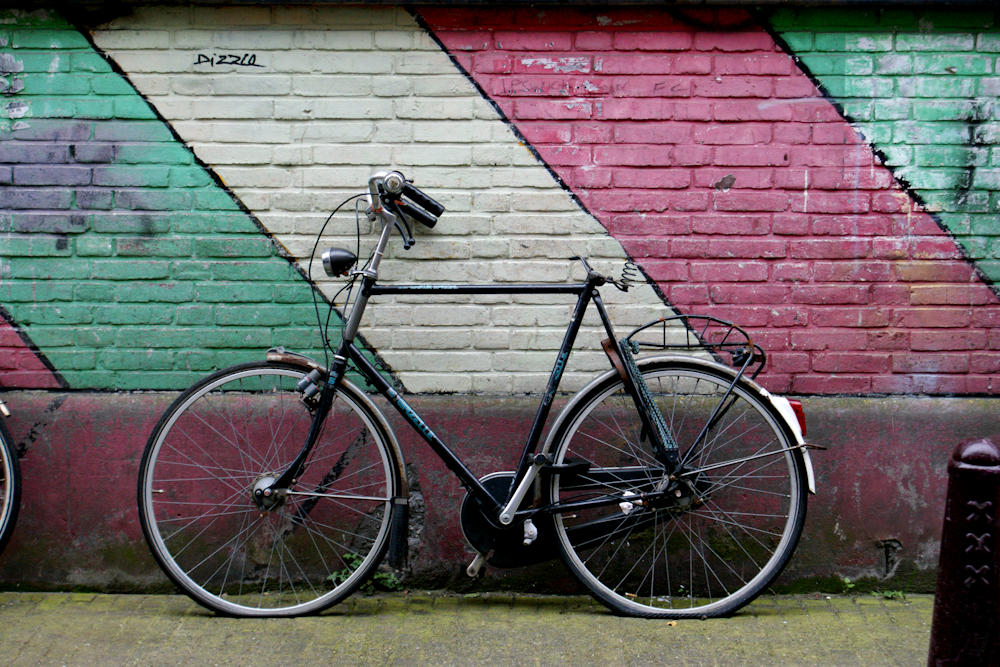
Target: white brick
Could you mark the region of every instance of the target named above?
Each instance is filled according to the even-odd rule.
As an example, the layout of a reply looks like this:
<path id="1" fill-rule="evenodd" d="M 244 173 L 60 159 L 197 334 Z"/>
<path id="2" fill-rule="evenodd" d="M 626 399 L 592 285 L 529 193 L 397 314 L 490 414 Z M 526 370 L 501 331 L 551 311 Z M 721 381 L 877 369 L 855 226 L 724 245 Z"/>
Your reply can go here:
<path id="1" fill-rule="evenodd" d="M 409 392 L 417 393 L 469 393 L 472 389 L 472 382 L 470 376 L 457 374 L 413 373 L 400 373 L 399 376 Z"/>
<path id="2" fill-rule="evenodd" d="M 418 305 L 413 308 L 412 319 L 413 324 L 424 326 L 438 326 L 442 325 L 457 326 L 481 325 L 489 322 L 490 312 L 489 308 L 478 306 L 452 306 L 432 305 L 422 306 Z"/>
<path id="3" fill-rule="evenodd" d="M 272 118 L 274 113 L 274 102 L 268 99 L 238 98 L 234 99 L 230 98 L 225 100 L 217 99 L 199 99 L 193 102 L 193 110 L 195 118 L 212 119 L 251 119 L 256 120 Z"/>
<path id="4" fill-rule="evenodd" d="M 413 53 L 395 56 L 395 73 L 400 74 L 431 75 L 450 75 L 459 73 L 446 55 L 440 52 L 436 53 L 429 52 L 427 53 Z"/>
<path id="5" fill-rule="evenodd" d="M 213 40 L 213 32 L 206 30 L 178 30 L 173 32 L 171 38 L 172 44 L 175 49 L 211 49 Z"/>
<path id="6" fill-rule="evenodd" d="M 316 163 L 333 165 L 340 164 L 367 165 L 371 166 L 386 164 L 390 158 L 390 147 L 376 144 L 365 144 L 357 146 L 331 146 L 327 145 L 314 147 L 313 154 Z"/>
<path id="7" fill-rule="evenodd" d="M 543 193 L 519 193 L 514 195 L 512 199 L 512 206 L 514 210 L 521 211 L 568 211 L 579 210 L 579 206 L 575 203 L 565 194 L 559 191 Z"/>
<path id="8" fill-rule="evenodd" d="M 472 330 L 473 342 L 473 347 L 480 349 L 508 349 L 510 346 L 510 342 L 512 334 L 509 330 L 497 329 L 490 329 L 486 330 Z"/>
<path id="9" fill-rule="evenodd" d="M 420 76 L 412 78 L 412 86 L 414 94 L 418 96 L 439 97 L 473 97 L 479 95 L 468 79 L 448 76 Z"/>
<path id="10" fill-rule="evenodd" d="M 221 179 L 230 187 L 253 187 L 276 188 L 286 187 L 292 184 L 292 172 L 287 169 L 259 167 L 244 169 L 228 167 L 223 167 L 216 170 Z"/>
<path id="11" fill-rule="evenodd" d="M 127 49 L 167 49 L 170 45 L 170 33 L 164 30 L 112 30 L 100 32 L 100 45 L 102 49 L 122 50 Z"/>
<path id="12" fill-rule="evenodd" d="M 130 73 L 163 73 L 186 72 L 194 71 L 194 57 L 184 52 L 172 52 L 120 51 L 115 50 L 114 54 L 116 62 L 126 71 Z"/>
<path id="13" fill-rule="evenodd" d="M 233 50 L 241 52 L 258 52 L 266 50 L 281 50 L 293 48 L 292 32 L 285 30 L 221 30 L 215 32 L 213 43 L 214 48 L 221 50 Z"/>
<path id="14" fill-rule="evenodd" d="M 488 374 L 476 374 L 471 376 L 472 386 L 471 390 L 473 394 L 492 395 L 505 395 L 510 394 L 513 390 L 513 378 L 508 375 L 498 375 L 494 373 Z"/>
<path id="15" fill-rule="evenodd" d="M 268 164 L 272 161 L 272 147 L 265 145 L 196 144 L 191 146 L 199 158 L 209 164 L 216 165 L 235 165 Z"/>
<path id="16" fill-rule="evenodd" d="M 313 30 L 301 30 L 294 33 L 294 45 L 296 49 L 323 50 L 370 50 L 372 46 L 372 36 L 370 32 L 361 30 L 343 31 Z"/>
<path id="17" fill-rule="evenodd" d="M 520 305 L 508 307 L 496 307 L 493 311 L 493 324 L 498 326 L 519 327 L 530 327 L 565 326 L 570 322 L 572 306 L 532 306 Z M 522 282 L 536 282 L 526 277 Z"/>
<path id="18" fill-rule="evenodd" d="M 203 141 L 210 141 L 214 138 L 217 127 L 215 124 L 202 121 L 193 122 L 191 121 L 179 121 L 171 124 L 175 131 L 189 143 Z"/>
<path id="19" fill-rule="evenodd" d="M 504 166 L 512 164 L 512 147 L 504 145 L 486 145 L 473 147 L 473 164 L 480 166 Z"/>
<path id="20" fill-rule="evenodd" d="M 114 19 L 102 25 L 101 33 L 117 29 L 147 29 L 151 25 L 162 27 L 182 26 L 189 25 L 192 21 L 192 7 L 138 6 L 131 10 L 129 14 Z"/>
<path id="21" fill-rule="evenodd" d="M 375 96 L 396 98 L 409 96 L 411 92 L 411 79 L 407 77 L 393 76 L 379 76 L 372 79 L 372 92 Z"/>
<path id="22" fill-rule="evenodd" d="M 445 119 L 454 120 L 472 119 L 472 99 L 444 99 L 422 98 L 420 99 L 404 99 L 395 101 L 395 113 L 397 118 L 439 120 Z"/>
<path id="23" fill-rule="evenodd" d="M 296 95 L 308 97 L 346 97 L 368 95 L 372 93 L 372 77 L 364 75 L 328 76 L 304 75 L 292 77 L 292 90 Z"/>
<path id="24" fill-rule="evenodd" d="M 475 211 L 482 212 L 505 212 L 510 210 L 510 204 L 512 195 L 508 192 L 481 192 L 473 194 L 473 206 Z"/>
<path id="25" fill-rule="evenodd" d="M 414 351 L 413 356 L 413 362 L 415 368 L 454 373 L 481 371 L 488 371 L 492 369 L 493 354 L 489 352 L 470 352 L 464 351 L 430 352 Z"/>
<path id="26" fill-rule="evenodd" d="M 390 26 L 396 24 L 396 13 L 393 8 L 383 7 L 373 7 L 335 6 L 317 5 L 315 10 L 316 14 L 316 25 L 336 27 L 349 26 L 355 26 L 366 29 L 378 26 Z"/>
<path id="27" fill-rule="evenodd" d="M 344 143 L 350 143 L 365 142 L 375 140 L 376 125 L 371 122 L 365 121 L 338 122 L 334 123 L 318 121 L 293 125 L 289 134 L 298 140 L 328 144 L 333 142 Z"/>
<path id="28" fill-rule="evenodd" d="M 224 123 L 203 124 L 213 128 L 212 139 L 219 142 L 230 143 L 243 143 L 251 136 L 255 143 L 288 143 L 292 138 L 289 125 L 285 124 L 270 122 L 240 123 Z"/>
<path id="29" fill-rule="evenodd" d="M 472 340 L 471 332 L 452 329 L 396 329 L 392 330 L 392 345 L 397 348 L 422 350 L 461 349 L 469 348 Z"/>
<path id="30" fill-rule="evenodd" d="M 170 77 L 171 86 L 171 90 L 175 93 L 182 96 L 206 96 L 212 94 L 215 81 L 215 77 L 203 75 L 182 75 Z M 148 95 L 148 87 L 144 85 L 141 90 Z"/>
<path id="31" fill-rule="evenodd" d="M 445 147 L 431 146 L 397 146 L 392 149 L 393 162 L 400 165 L 414 166 L 427 165 L 468 165 L 471 160 L 471 148 L 467 146 L 449 146 Z"/>
<path id="32" fill-rule="evenodd" d="M 213 91 L 215 95 L 237 95 L 266 96 L 270 97 L 287 95 L 291 90 L 291 77 L 280 75 L 230 75 L 215 78 L 213 85 Z"/>
<path id="33" fill-rule="evenodd" d="M 375 133 L 372 139 L 381 143 L 393 144 L 402 143 L 410 143 L 412 136 L 412 124 L 404 122 L 379 122 L 375 127 Z"/>
<path id="34" fill-rule="evenodd" d="M 460 123 L 448 122 L 415 122 L 413 126 L 413 137 L 416 142 L 439 143 L 472 143 L 476 144 L 489 141 L 490 131 L 489 124 L 477 121 Z"/>
<path id="35" fill-rule="evenodd" d="M 157 75 L 147 75 L 133 78 L 133 82 L 138 88 L 139 84 L 136 80 L 142 78 L 141 89 L 144 95 L 148 97 L 169 95 L 171 90 L 171 81 L 172 77 L 169 75 Z"/>
<path id="36" fill-rule="evenodd" d="M 392 30 L 390 31 L 378 31 L 374 33 L 374 47 L 380 50 L 411 51 L 413 48 L 415 32 L 411 30 Z"/>
<path id="37" fill-rule="evenodd" d="M 316 167 L 310 167 L 301 171 L 302 177 L 302 187 L 325 187 L 329 188 L 344 187 L 351 187 L 362 190 L 370 173 L 370 169 L 353 167 L 338 168 Z"/>
<path id="38" fill-rule="evenodd" d="M 273 148 L 273 156 L 272 160 L 275 165 L 287 166 L 310 165 L 314 163 L 313 152 L 313 147 L 310 145 L 293 144 L 285 146 L 277 146 Z"/>
<path id="39" fill-rule="evenodd" d="M 392 102 L 388 100 L 378 100 L 368 99 L 361 101 L 355 99 L 335 100 L 320 99 L 313 104 L 313 116 L 317 118 L 366 119 L 383 119 L 392 117 Z"/>
<path id="40" fill-rule="evenodd" d="M 373 52 L 290 51 L 286 52 L 274 52 L 270 58 L 270 67 L 275 71 L 292 73 L 337 74 L 384 74 L 392 71 L 393 64 L 391 54 Z"/>

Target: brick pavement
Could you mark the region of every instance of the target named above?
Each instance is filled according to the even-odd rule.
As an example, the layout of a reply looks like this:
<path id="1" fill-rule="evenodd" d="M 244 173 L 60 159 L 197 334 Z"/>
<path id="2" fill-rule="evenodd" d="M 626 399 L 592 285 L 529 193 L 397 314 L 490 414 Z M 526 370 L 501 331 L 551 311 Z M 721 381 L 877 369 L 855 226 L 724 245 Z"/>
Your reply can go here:
<path id="1" fill-rule="evenodd" d="M 11 667 L 117 665 L 225 666 L 370 665 L 606 665 L 753 666 L 811 665 L 857 667 L 920 665 L 926 662 L 933 598 L 917 594 L 902 601 L 863 596 L 795 596 L 762 598 L 729 620 L 664 622 L 615 617 L 586 597 L 541 597 L 492 593 L 469 597 L 437 593 L 397 594 L 367 598 L 358 596 L 318 617 L 294 619 L 228 619 L 213 616 L 182 596 L 167 596 L 0 592 L 0 661 Z"/>

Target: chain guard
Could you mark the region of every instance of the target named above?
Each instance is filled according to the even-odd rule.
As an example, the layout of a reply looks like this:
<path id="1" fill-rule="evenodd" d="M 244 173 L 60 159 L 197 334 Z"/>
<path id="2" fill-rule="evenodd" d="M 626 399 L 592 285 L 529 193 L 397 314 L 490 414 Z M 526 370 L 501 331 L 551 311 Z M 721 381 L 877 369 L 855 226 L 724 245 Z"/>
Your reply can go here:
<path id="1" fill-rule="evenodd" d="M 479 503 L 468 492 L 461 505 L 460 514 L 462 531 L 468 543 L 481 554 L 491 554 L 486 564 L 501 568 L 521 567 L 560 558 L 555 532 L 554 523 L 550 515 L 538 514 L 532 520 L 538 530 L 538 538 L 528 546 L 523 545 L 524 527 L 522 521 L 503 528 L 496 527 L 486 518 Z M 505 500 L 514 477 L 514 472 L 498 472 L 485 476 L 480 480 L 493 497 L 501 503 Z M 526 499 L 522 510 L 530 500 Z"/>

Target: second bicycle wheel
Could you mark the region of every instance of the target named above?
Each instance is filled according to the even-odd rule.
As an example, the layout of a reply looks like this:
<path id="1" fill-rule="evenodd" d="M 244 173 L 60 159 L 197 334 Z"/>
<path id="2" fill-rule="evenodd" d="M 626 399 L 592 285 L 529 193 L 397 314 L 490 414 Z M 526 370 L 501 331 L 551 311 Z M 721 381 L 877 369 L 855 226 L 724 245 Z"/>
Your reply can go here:
<path id="1" fill-rule="evenodd" d="M 651 360 L 640 363 L 641 372 L 687 467 L 672 479 L 653 455 L 650 438 L 644 433 L 634 402 L 615 373 L 587 389 L 557 428 L 551 446 L 556 464 L 588 462 L 590 470 L 576 475 L 553 475 L 551 491 L 555 503 L 594 502 L 556 515 L 556 529 L 564 561 L 598 599 L 618 613 L 644 617 L 710 617 L 728 615 L 753 599 L 780 573 L 796 546 L 806 513 L 805 463 L 780 415 L 752 384 L 742 380 L 725 399 L 732 378 L 724 370 L 699 361 Z M 725 408 L 702 438 L 698 437 L 720 403 Z"/>
<path id="2" fill-rule="evenodd" d="M 172 581 L 199 603 L 219 613 L 240 616 L 295 616 L 319 611 L 347 597 L 373 573 L 388 547 L 392 500 L 401 488 L 398 461 L 388 435 L 357 389 L 340 387 L 313 450 L 285 498 L 262 510 L 251 495 L 256 484 L 278 476 L 292 463 L 306 440 L 313 416 L 295 386 L 305 373 L 297 367 L 273 363 L 252 363 L 218 372 L 185 391 L 164 414 L 147 443 L 140 470 L 139 501 L 142 529 L 156 559 Z"/>
<path id="3" fill-rule="evenodd" d="M 20 489 L 21 485 L 19 463 L 17 453 L 11 436 L 5 425 L 0 420 L 0 552 L 2 552 L 13 532 L 20 506 Z"/>

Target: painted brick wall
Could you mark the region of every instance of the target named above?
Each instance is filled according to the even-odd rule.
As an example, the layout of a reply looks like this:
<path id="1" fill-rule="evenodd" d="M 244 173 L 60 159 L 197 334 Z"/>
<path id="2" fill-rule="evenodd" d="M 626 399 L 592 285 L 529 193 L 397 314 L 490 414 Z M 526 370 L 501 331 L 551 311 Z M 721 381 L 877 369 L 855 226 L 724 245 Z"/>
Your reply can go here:
<path id="1" fill-rule="evenodd" d="M 390 281 L 568 281 L 575 277 L 569 254 L 586 254 L 610 272 L 629 254 L 657 284 L 622 297 L 612 292 L 615 320 L 626 327 L 672 309 L 731 317 L 750 328 L 772 356 L 763 382 L 771 389 L 807 394 L 875 393 L 993 394 L 1000 360 L 1000 310 L 991 282 L 995 272 L 997 31 L 994 12 L 851 13 L 849 25 L 835 12 L 811 11 L 750 15 L 741 10 L 415 10 L 300 6 L 295 8 L 144 8 L 80 34 L 55 15 L 8 10 L 0 27 L 5 120 L 3 133 L 4 308 L 15 327 L 0 340 L 18 350 L 9 382 L 102 387 L 180 387 L 188 377 L 278 343 L 309 349 L 310 286 L 302 279 L 312 236 L 332 208 L 379 166 L 399 166 L 447 204 L 451 212 L 408 253 L 396 247 L 383 275 Z M 570 307 L 564 302 L 509 299 L 413 301 L 385 300 L 367 322 L 369 341 L 411 391 L 529 392 L 540 387 Z M 606 366 L 591 321 L 568 377 L 571 388 Z M 354 216 L 337 217 L 330 243 L 353 246 Z M 224 273 L 249 254 L 256 265 L 241 273 Z M 227 53 L 243 64 L 219 64 Z"/>

